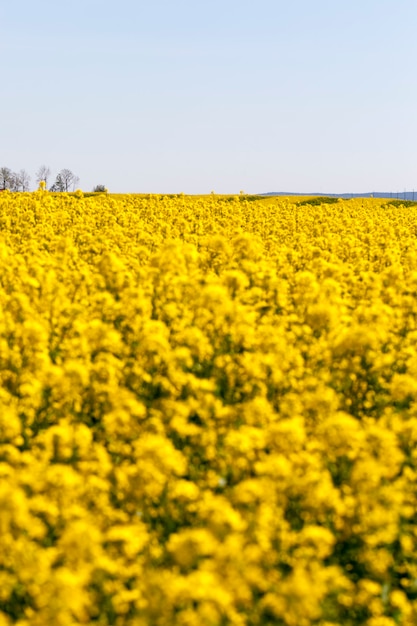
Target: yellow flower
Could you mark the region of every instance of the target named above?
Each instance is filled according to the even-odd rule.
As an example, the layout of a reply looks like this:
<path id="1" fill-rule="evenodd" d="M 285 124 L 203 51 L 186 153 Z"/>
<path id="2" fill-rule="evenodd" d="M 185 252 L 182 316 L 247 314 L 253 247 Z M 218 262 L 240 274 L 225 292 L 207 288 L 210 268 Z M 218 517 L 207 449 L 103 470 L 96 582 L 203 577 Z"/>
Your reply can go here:
<path id="1" fill-rule="evenodd" d="M 33 194 L 0 193 L 0 558 L 0 626 L 32 626 L 101 623 L 122 626 L 210 626 L 221 623 L 243 626 L 280 622 L 284 626 L 350 625 L 385 626 L 416 624 L 417 561 L 415 557 L 417 449 L 417 207 L 393 206 L 385 199 L 355 199 L 333 203 L 302 198 L 103 194 L 47 194 L 43 185 Z"/>

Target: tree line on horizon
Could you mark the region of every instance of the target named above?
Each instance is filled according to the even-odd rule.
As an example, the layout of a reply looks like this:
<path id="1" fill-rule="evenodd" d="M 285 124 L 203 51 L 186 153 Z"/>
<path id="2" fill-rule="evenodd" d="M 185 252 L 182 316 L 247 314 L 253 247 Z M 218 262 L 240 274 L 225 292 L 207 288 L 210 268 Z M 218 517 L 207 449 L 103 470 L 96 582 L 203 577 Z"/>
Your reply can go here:
<path id="1" fill-rule="evenodd" d="M 44 180 L 46 190 L 57 192 L 65 192 L 74 191 L 79 183 L 80 178 L 70 170 L 66 168 L 60 170 L 57 174 L 52 184 L 48 187 L 51 180 L 51 169 L 45 165 L 41 165 L 38 169 L 35 175 L 35 179 L 38 186 Z M 30 185 L 31 177 L 28 172 L 24 169 L 19 170 L 19 172 L 13 172 L 9 167 L 0 167 L 0 191 L 9 190 L 15 192 L 26 192 L 30 190 Z M 93 190 L 98 192 L 107 190 L 104 185 L 96 185 Z"/>

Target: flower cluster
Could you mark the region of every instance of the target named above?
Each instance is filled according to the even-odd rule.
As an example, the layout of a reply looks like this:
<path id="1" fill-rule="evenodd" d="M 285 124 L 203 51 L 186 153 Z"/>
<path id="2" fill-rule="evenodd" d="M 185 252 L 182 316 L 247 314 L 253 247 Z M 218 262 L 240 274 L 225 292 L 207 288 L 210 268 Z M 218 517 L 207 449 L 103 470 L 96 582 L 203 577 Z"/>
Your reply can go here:
<path id="1" fill-rule="evenodd" d="M 103 626 L 332 626 L 413 626 L 417 621 L 417 210 L 372 199 L 313 205 L 280 198 L 158 196 L 51 194 L 42 189 L 30 194 L 0 194 L 0 626 L 29 626 L 95 624 Z"/>

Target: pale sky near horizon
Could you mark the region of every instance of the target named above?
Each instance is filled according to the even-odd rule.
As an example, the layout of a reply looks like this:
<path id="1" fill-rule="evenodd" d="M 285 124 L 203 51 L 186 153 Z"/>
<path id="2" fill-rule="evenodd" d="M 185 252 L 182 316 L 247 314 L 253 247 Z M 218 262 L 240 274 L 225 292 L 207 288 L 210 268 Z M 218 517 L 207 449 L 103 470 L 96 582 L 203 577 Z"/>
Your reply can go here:
<path id="1" fill-rule="evenodd" d="M 0 110 L 3 122 L 0 137 L 0 166 L 28 170 L 35 187 L 35 172 L 42 163 L 50 166 L 53 176 L 62 168 L 70 168 L 80 179 L 79 187 L 87 191 L 102 183 L 112 192 L 183 193 L 263 193 L 275 191 L 332 193 L 417 190 L 416 116 L 417 0 L 251 0 L 175 0 L 132 1 L 74 0 L 70 3 L 48 0 L 15 0 L 2 7 L 0 46 L 2 57 Z"/>

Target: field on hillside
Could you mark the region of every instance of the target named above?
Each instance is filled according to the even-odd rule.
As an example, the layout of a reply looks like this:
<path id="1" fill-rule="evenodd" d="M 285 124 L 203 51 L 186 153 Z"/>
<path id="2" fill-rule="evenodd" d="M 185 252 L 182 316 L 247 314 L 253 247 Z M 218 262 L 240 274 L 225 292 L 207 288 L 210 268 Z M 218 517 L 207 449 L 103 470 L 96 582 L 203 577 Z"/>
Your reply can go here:
<path id="1" fill-rule="evenodd" d="M 36 193 L 0 193 L 0 626 L 69 626 L 97 624 L 101 626 L 416 626 L 417 616 L 417 206 L 394 206 L 381 199 L 309 202 L 296 198 L 146 196 Z"/>

